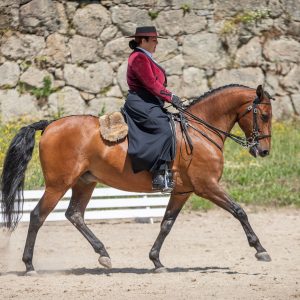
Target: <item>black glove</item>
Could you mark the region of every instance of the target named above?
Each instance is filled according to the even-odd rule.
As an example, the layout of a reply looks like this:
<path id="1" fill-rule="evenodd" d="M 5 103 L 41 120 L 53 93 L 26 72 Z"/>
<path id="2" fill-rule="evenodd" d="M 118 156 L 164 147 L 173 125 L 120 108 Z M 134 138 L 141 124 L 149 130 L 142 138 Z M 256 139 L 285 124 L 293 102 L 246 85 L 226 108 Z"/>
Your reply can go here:
<path id="1" fill-rule="evenodd" d="M 171 100 L 171 102 L 172 106 L 176 108 L 176 109 L 181 108 L 179 109 L 183 109 L 183 106 L 181 101 L 179 97 L 173 94 Z"/>

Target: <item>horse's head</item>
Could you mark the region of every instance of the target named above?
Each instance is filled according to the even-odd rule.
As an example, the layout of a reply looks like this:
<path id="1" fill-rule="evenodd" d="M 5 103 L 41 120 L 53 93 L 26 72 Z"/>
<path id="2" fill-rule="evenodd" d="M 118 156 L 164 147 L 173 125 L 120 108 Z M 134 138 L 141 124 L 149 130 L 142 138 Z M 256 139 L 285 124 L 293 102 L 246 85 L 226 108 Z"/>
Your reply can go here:
<path id="1" fill-rule="evenodd" d="M 256 97 L 249 106 L 249 103 L 246 109 L 244 105 L 239 112 L 238 117 L 238 121 L 239 125 L 244 132 L 248 141 L 250 144 L 250 148 L 249 153 L 255 157 L 259 156 L 263 157 L 267 156 L 270 152 L 271 144 L 271 124 L 272 114 L 271 99 L 273 99 L 267 92 L 263 90 L 263 86 L 259 85 L 256 90 Z"/>

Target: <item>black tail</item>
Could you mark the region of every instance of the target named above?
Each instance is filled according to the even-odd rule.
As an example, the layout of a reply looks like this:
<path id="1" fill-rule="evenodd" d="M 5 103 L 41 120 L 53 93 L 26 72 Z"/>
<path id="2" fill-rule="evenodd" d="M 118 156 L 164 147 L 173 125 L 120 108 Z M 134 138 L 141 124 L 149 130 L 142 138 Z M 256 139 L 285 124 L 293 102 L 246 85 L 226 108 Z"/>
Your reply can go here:
<path id="1" fill-rule="evenodd" d="M 35 131 L 40 130 L 44 130 L 51 122 L 42 119 L 41 121 L 32 124 L 21 128 L 17 134 L 13 139 L 7 151 L 1 176 L 1 181 L 0 185 L 1 189 L 1 201 L 2 221 L 4 226 L 10 229 L 15 229 L 22 215 L 24 199 L 23 192 L 26 168 L 31 159 L 35 143 Z"/>

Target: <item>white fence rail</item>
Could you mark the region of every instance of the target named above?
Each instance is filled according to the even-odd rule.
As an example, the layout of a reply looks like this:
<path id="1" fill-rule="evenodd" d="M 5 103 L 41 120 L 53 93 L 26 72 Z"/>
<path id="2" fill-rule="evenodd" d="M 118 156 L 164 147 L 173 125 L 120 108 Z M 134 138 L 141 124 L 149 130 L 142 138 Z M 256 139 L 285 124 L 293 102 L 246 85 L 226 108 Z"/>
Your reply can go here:
<path id="1" fill-rule="evenodd" d="M 146 218 L 161 217 L 163 216 L 169 199 L 169 195 L 165 195 L 158 193 L 142 193 L 128 192 L 111 188 L 99 188 L 94 190 L 90 201 L 85 212 L 85 220 L 94 219 L 108 219 L 131 218 Z M 43 194 L 44 190 L 31 190 L 29 191 L 24 191 L 24 199 L 23 214 L 21 222 L 27 222 L 30 218 L 30 213 L 34 208 Z M 65 216 L 65 212 L 68 207 L 71 196 L 71 192 L 70 189 L 58 203 L 54 210 L 51 212 L 46 221 L 55 221 L 66 220 Z M 0 223 L 1 221 L 1 214 L 0 216 Z"/>

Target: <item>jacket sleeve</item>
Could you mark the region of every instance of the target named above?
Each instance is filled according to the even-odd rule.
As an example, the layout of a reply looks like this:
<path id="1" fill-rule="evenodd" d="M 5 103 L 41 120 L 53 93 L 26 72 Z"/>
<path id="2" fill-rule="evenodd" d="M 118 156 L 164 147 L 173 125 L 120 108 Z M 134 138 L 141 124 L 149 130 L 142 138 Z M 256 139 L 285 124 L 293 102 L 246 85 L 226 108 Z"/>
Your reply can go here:
<path id="1" fill-rule="evenodd" d="M 162 85 L 164 84 L 160 82 L 155 75 L 151 67 L 150 60 L 143 54 L 139 55 L 137 55 L 132 62 L 131 68 L 137 78 L 147 90 L 164 101 L 171 102 L 172 95 L 173 94 Z"/>

